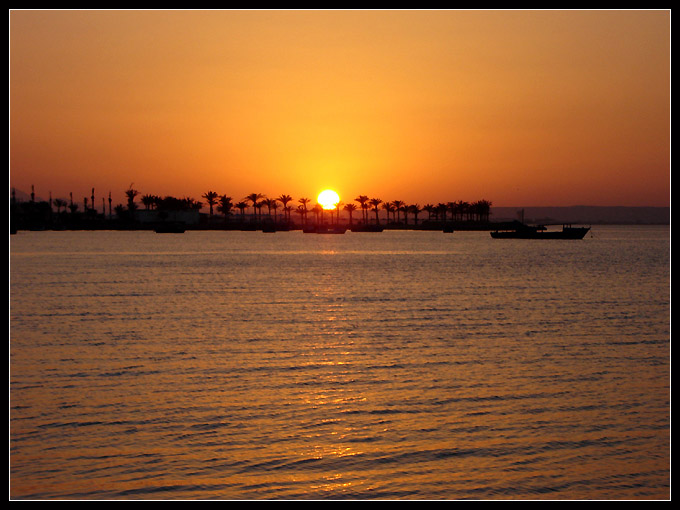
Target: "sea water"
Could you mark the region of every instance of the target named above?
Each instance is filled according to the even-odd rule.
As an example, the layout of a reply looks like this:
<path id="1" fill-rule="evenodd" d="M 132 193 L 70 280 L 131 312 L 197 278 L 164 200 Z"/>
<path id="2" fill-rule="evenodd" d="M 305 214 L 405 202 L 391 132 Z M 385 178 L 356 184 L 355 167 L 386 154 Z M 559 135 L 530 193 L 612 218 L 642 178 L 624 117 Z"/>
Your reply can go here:
<path id="1" fill-rule="evenodd" d="M 293 232 L 188 231 L 183 234 L 108 231 L 20 232 L 10 238 L 10 498 L 39 499 L 664 499 L 670 498 L 670 227 L 596 226 L 582 241 L 493 240 L 487 232 L 394 231 L 324 235 Z"/>

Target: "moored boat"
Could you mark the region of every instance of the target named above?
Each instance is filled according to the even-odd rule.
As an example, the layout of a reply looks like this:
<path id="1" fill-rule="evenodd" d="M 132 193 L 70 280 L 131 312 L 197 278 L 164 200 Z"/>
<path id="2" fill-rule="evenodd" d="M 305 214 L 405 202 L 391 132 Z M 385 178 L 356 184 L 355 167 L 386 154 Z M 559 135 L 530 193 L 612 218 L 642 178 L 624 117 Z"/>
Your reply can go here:
<path id="1" fill-rule="evenodd" d="M 564 224 L 561 230 L 557 230 L 551 231 L 542 226 L 537 227 L 533 227 L 525 225 L 511 230 L 498 230 L 490 233 L 491 237 L 495 239 L 583 239 L 591 227 L 574 227 Z"/>
<path id="2" fill-rule="evenodd" d="M 325 227 L 317 227 L 316 232 L 318 234 L 343 234 L 346 232 L 346 228 L 336 227 L 327 228 Z"/>
<path id="3" fill-rule="evenodd" d="M 157 226 L 154 230 L 157 233 L 184 233 L 186 229 L 182 225 L 174 223 L 165 223 Z"/>
<path id="4" fill-rule="evenodd" d="M 357 225 L 353 226 L 350 228 L 351 232 L 383 232 L 383 227 L 379 225 L 370 224 L 366 224 L 364 225 Z"/>
<path id="5" fill-rule="evenodd" d="M 309 226 L 303 227 L 303 233 L 331 234 L 344 234 L 347 229 L 342 227 L 334 226 L 329 227 L 324 225 L 318 225 L 316 226 Z"/>

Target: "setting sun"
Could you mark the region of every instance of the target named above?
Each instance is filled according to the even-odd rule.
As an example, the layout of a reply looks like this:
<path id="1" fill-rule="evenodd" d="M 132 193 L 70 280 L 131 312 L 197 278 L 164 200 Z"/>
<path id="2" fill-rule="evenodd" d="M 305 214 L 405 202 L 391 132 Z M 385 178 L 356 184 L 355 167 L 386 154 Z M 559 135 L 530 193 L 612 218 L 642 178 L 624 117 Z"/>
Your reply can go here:
<path id="1" fill-rule="evenodd" d="M 334 209 L 340 201 L 340 197 L 335 191 L 327 189 L 323 191 L 318 195 L 317 202 L 326 210 L 330 210 Z"/>

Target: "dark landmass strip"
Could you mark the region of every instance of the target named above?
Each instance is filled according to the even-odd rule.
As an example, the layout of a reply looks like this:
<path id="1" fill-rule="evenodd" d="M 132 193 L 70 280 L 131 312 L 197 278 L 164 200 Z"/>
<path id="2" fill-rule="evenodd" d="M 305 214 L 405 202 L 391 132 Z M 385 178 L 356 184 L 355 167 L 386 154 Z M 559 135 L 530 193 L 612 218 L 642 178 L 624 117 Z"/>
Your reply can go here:
<path id="1" fill-rule="evenodd" d="M 637 207 L 615 206 L 583 206 L 547 207 L 491 207 L 491 220 L 500 222 L 520 219 L 522 209 L 525 223 L 544 224 L 578 223 L 583 224 L 628 224 L 651 225 L 663 225 L 670 224 L 670 207 Z"/>
<path id="2" fill-rule="evenodd" d="M 443 230 L 449 232 L 456 230 L 488 230 L 515 229 L 519 225 L 599 225 L 670 225 L 670 207 L 584 206 L 554 207 L 493 207 L 490 201 L 482 200 L 474 203 L 460 202 L 423 206 L 392 203 L 383 203 L 385 211 L 377 209 L 382 200 L 372 198 L 370 209 L 362 196 L 354 200 L 361 201 L 361 210 L 351 203 L 344 207 L 348 214 L 341 215 L 340 206 L 332 211 L 322 211 L 318 205 L 311 210 L 301 204 L 294 212 L 301 213 L 299 218 L 293 218 L 291 206 L 278 214 L 272 202 L 282 201 L 291 202 L 292 198 L 287 196 L 254 203 L 264 195 L 250 196 L 252 213 L 244 213 L 249 206 L 245 201 L 233 204 L 230 197 L 206 194 L 204 198 L 211 199 L 209 213 L 201 212 L 203 205 L 196 200 L 143 196 L 143 209 L 134 201 L 137 191 L 130 189 L 127 207 L 120 204 L 113 210 L 109 193 L 108 213 L 103 199 L 101 213 L 94 206 L 94 188 L 90 200 L 84 198 L 82 212 L 76 202 L 63 200 L 45 201 L 30 195 L 28 201 L 20 190 L 13 190 L 10 202 L 10 231 L 14 233 L 18 230 L 151 229 L 166 231 L 182 231 L 186 229 L 255 230 L 276 231 L 298 229 L 311 225 L 349 228 L 359 225 L 383 229 Z M 212 215 L 217 198 L 221 199 L 216 210 L 222 214 Z M 261 212 L 265 203 L 269 206 L 266 213 Z M 154 203 L 148 202 L 146 198 L 155 198 Z"/>

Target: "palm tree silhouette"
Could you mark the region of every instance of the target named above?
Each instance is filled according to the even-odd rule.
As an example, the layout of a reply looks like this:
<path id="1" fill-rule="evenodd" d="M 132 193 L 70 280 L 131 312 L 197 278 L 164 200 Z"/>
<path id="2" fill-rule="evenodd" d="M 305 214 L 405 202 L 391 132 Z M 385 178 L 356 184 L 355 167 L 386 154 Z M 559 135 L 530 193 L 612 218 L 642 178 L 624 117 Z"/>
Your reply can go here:
<path id="1" fill-rule="evenodd" d="M 379 225 L 379 214 L 378 207 L 382 202 L 382 200 L 378 198 L 374 198 L 369 200 L 369 203 L 374 209 L 375 214 L 376 218 L 376 225 Z"/>
<path id="2" fill-rule="evenodd" d="M 340 201 L 336 204 L 335 208 L 336 210 L 336 225 L 339 225 L 339 221 L 340 207 L 345 204 L 344 203 Z"/>
<path id="3" fill-rule="evenodd" d="M 352 216 L 353 212 L 357 210 L 357 205 L 352 203 L 349 203 L 344 205 L 343 209 L 348 212 L 349 216 L 349 223 L 350 227 L 352 226 L 353 222 L 353 218 Z"/>
<path id="4" fill-rule="evenodd" d="M 266 199 L 255 204 L 255 208 L 257 211 L 257 220 L 260 221 L 262 220 L 262 208 L 266 205 L 265 201 Z"/>
<path id="5" fill-rule="evenodd" d="M 205 198 L 209 206 L 209 212 L 211 218 L 213 215 L 213 207 L 217 202 L 219 196 L 216 192 L 212 191 L 208 191 L 202 195 L 202 198 Z"/>
<path id="6" fill-rule="evenodd" d="M 477 221 L 489 221 L 490 209 L 492 204 L 490 201 L 482 199 L 475 202 L 470 205 L 476 216 Z"/>
<path id="7" fill-rule="evenodd" d="M 223 213 L 226 223 L 228 217 L 231 213 L 231 211 L 234 206 L 231 201 L 231 197 L 225 196 L 227 195 L 222 195 L 219 200 L 219 203 L 217 208 L 219 212 Z"/>
<path id="8" fill-rule="evenodd" d="M 279 202 L 278 199 L 274 199 L 271 204 L 271 208 L 274 212 L 274 220 L 275 224 L 278 220 L 277 217 L 277 210 L 279 206 Z M 284 205 L 284 220 L 285 218 L 286 212 L 286 208 Z"/>
<path id="9" fill-rule="evenodd" d="M 283 207 L 283 210 L 284 218 L 288 218 L 286 222 L 286 223 L 290 224 L 291 211 L 293 210 L 293 206 L 287 205 Z"/>
<path id="10" fill-rule="evenodd" d="M 320 204 L 316 203 L 312 209 L 316 217 L 316 224 L 319 225 L 320 223 L 320 217 L 321 215 L 321 220 L 323 220 L 323 208 Z"/>
<path id="11" fill-rule="evenodd" d="M 59 215 L 61 207 L 62 207 L 66 208 L 67 204 L 67 203 L 65 200 L 58 198 L 54 200 L 54 204 L 57 208 L 57 215 Z"/>
<path id="12" fill-rule="evenodd" d="M 128 211 L 133 212 L 137 208 L 135 203 L 134 202 L 135 197 L 140 193 L 138 191 L 133 189 L 131 184 L 129 188 L 125 192 L 126 197 L 127 195 L 128 205 Z"/>
<path id="13" fill-rule="evenodd" d="M 290 221 L 290 216 L 288 213 L 287 219 L 285 213 L 287 204 L 294 199 L 289 195 L 285 194 L 281 194 L 276 200 L 277 200 L 283 204 L 284 208 L 284 218 L 288 220 L 289 223 Z M 290 211 L 290 209 L 287 210 Z"/>
<path id="14" fill-rule="evenodd" d="M 420 204 L 413 204 L 407 207 L 410 213 L 414 215 L 414 222 L 416 226 L 418 223 L 418 216 L 419 214 L 422 210 L 419 205 Z"/>
<path id="15" fill-rule="evenodd" d="M 446 214 L 447 208 L 446 204 L 442 203 L 438 203 L 436 207 L 438 216 L 439 215 L 441 215 L 441 221 L 444 222 L 446 221 Z"/>
<path id="16" fill-rule="evenodd" d="M 396 213 L 396 222 L 399 223 L 400 219 L 399 215 L 400 211 L 403 211 L 405 204 L 406 203 L 400 200 L 394 200 L 392 203 L 393 208 Z"/>
<path id="17" fill-rule="evenodd" d="M 247 196 L 246 196 L 244 200 L 248 200 L 252 202 L 253 211 L 255 214 L 256 208 L 257 210 L 258 201 L 263 198 L 264 198 L 264 195 L 259 193 L 252 193 Z"/>
<path id="18" fill-rule="evenodd" d="M 247 209 L 248 205 L 245 201 L 241 201 L 237 203 L 236 202 L 235 207 L 240 210 L 241 216 L 241 221 L 244 222 L 245 220 L 245 210 Z"/>
<path id="19" fill-rule="evenodd" d="M 152 207 L 156 202 L 156 196 L 149 194 L 144 194 L 141 199 L 142 203 L 145 207 L 146 210 L 148 210 L 152 208 Z"/>
<path id="20" fill-rule="evenodd" d="M 303 198 L 305 197 L 298 199 L 298 201 L 301 205 L 303 207 L 304 213 L 302 217 L 305 225 L 307 224 L 307 205 L 311 200 L 308 198 Z"/>
<path id="21" fill-rule="evenodd" d="M 458 202 L 459 208 L 459 213 L 461 217 L 461 221 L 463 217 L 463 215 L 465 215 L 467 221 L 468 220 L 470 219 L 471 209 L 470 205 L 471 204 L 466 201 L 460 201 Z"/>
<path id="22" fill-rule="evenodd" d="M 391 202 L 384 202 L 381 204 L 381 208 L 386 211 L 387 219 L 387 223 L 390 223 L 390 213 L 394 211 L 394 208 Z"/>
<path id="23" fill-rule="evenodd" d="M 446 208 L 450 211 L 451 215 L 451 220 L 455 222 L 456 220 L 456 214 L 458 209 L 457 204 L 456 202 L 447 202 L 446 204 Z"/>
<path id="24" fill-rule="evenodd" d="M 434 210 L 434 206 L 431 204 L 426 204 L 423 208 L 428 214 L 428 221 L 431 221 Z"/>
<path id="25" fill-rule="evenodd" d="M 301 224 L 302 223 L 306 224 L 306 216 L 307 212 L 306 208 L 302 205 L 298 205 L 296 209 L 294 211 L 300 215 Z"/>
<path id="26" fill-rule="evenodd" d="M 275 199 L 266 198 L 261 202 L 262 206 L 267 206 L 269 219 L 271 219 L 272 213 L 273 204 L 277 201 Z"/>
<path id="27" fill-rule="evenodd" d="M 364 224 L 368 223 L 368 207 L 367 203 L 369 202 L 369 197 L 365 195 L 360 195 L 354 200 L 359 203 L 362 210 L 362 220 Z"/>

